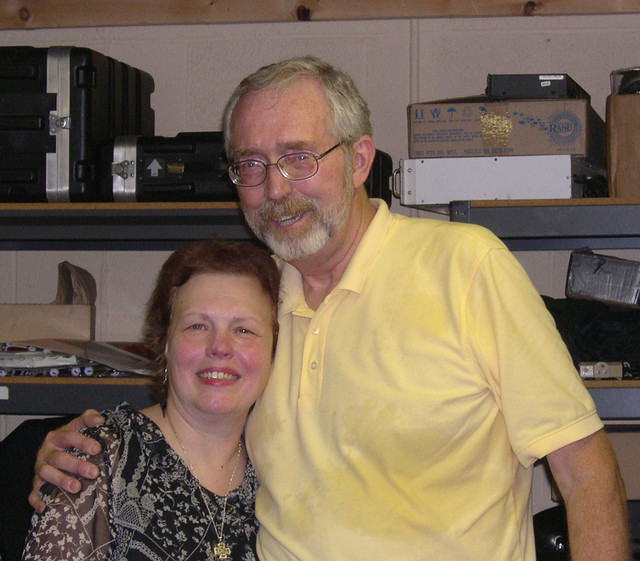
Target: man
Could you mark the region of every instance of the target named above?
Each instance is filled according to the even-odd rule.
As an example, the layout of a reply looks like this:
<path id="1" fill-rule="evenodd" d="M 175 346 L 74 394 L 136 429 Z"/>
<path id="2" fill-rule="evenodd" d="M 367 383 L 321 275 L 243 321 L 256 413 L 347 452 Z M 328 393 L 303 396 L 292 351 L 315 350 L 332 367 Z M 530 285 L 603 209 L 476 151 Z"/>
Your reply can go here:
<path id="1" fill-rule="evenodd" d="M 231 171 L 249 226 L 283 260 L 279 339 L 270 382 L 250 417 L 246 432 L 249 451 L 261 483 L 255 508 L 261 525 L 257 549 L 262 561 L 378 560 L 534 561 L 530 498 L 532 466 L 536 459 L 546 457 L 567 508 L 572 560 L 625 560 L 629 558 L 624 487 L 602 424 L 543 303 L 516 260 L 494 236 L 480 227 L 392 215 L 382 201 L 369 201 L 363 186 L 375 154 L 368 110 L 349 77 L 315 58 L 297 58 L 261 69 L 241 83 L 225 110 L 225 134 Z M 80 471 L 56 450 L 71 445 L 88 446 L 81 436 L 68 429 L 52 434 L 38 462 L 40 476 L 56 484 L 69 485 L 70 480 L 45 463 L 76 472 Z"/>

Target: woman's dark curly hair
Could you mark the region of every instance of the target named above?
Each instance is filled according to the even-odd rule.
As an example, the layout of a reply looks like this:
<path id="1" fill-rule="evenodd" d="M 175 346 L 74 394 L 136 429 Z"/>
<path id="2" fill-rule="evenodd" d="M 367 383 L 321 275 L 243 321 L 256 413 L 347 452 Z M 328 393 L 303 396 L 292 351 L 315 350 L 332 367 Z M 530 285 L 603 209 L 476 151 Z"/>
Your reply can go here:
<path id="1" fill-rule="evenodd" d="M 147 304 L 143 335 L 143 341 L 157 356 L 156 363 L 157 367 L 154 384 L 154 398 L 163 405 L 166 401 L 166 384 L 164 384 L 164 371 L 166 367 L 166 359 L 164 352 L 166 346 L 174 301 L 177 290 L 195 275 L 202 273 L 231 273 L 255 278 L 260 284 L 272 303 L 272 326 L 274 338 L 274 351 L 278 332 L 277 311 L 279 281 L 280 277 L 277 265 L 268 252 L 249 242 L 241 242 L 222 240 L 201 240 L 184 244 L 172 253 L 161 268 L 152 294 Z"/>

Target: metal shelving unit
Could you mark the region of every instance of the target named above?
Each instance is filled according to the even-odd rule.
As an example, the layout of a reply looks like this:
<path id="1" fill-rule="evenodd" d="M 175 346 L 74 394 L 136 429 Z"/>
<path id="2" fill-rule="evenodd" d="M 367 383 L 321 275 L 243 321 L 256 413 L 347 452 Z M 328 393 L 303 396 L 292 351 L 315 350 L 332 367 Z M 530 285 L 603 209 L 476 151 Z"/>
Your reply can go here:
<path id="1" fill-rule="evenodd" d="M 488 201 L 458 201 L 449 203 L 449 215 L 451 221 L 479 224 L 492 230 L 512 251 L 525 250 L 572 250 L 587 247 L 594 249 L 640 249 L 640 199 L 571 199 L 566 200 Z M 640 419 L 640 381 L 598 381 L 586 383 L 602 418 L 608 421 Z"/>
<path id="2" fill-rule="evenodd" d="M 255 239 L 245 224 L 238 203 L 76 203 L 64 204 L 50 203 L 0 204 L 0 250 L 170 250 L 189 240 L 208 238 L 251 240 Z M 141 408 L 151 404 L 150 380 L 141 378 L 88 379 L 84 378 L 12 378 L 0 378 L 0 414 L 65 414 L 78 413 L 90 407 L 99 409 L 126 400 L 135 407 Z"/>
<path id="3" fill-rule="evenodd" d="M 586 247 L 593 249 L 640 249 L 640 199 L 569 199 L 565 200 L 490 201 L 456 201 L 449 204 L 450 221 L 473 223 L 487 227 L 503 240 L 512 251 L 525 250 L 571 250 Z"/>
<path id="4" fill-rule="evenodd" d="M 190 240 L 207 238 L 238 239 L 250 240 L 255 239 L 245 224 L 238 202 L 218 203 L 51 203 L 0 204 L 0 250 L 162 250 L 173 249 L 180 244 Z"/>
<path id="5" fill-rule="evenodd" d="M 171 249 L 188 240 L 215 237 L 229 239 L 255 239 L 244 223 L 238 203 L 73 203 L 69 204 L 29 203 L 25 204 L 0 204 L 0 250 L 62 249 L 67 250 L 154 250 Z M 479 224 L 491 229 L 513 250 L 542 250 L 575 249 L 587 246 L 593 249 L 640 248 L 640 200 L 602 199 L 573 199 L 546 201 L 470 201 L 452 202 L 449 206 L 450 220 Z M 138 407 L 148 404 L 149 387 L 139 380 L 10 380 L 0 380 L 0 413 L 51 414 L 79 412 L 90 406 L 100 407 L 102 397 L 109 403 L 126 398 Z M 640 418 L 638 403 L 640 386 L 601 383 L 588 385 L 604 418 Z"/>
<path id="6" fill-rule="evenodd" d="M 152 404 L 151 393 L 151 380 L 137 377 L 133 378 L 50 378 L 9 377 L 0 379 L 0 414 L 49 415 L 78 414 L 89 408 L 100 410 L 111 407 L 124 400 L 136 408 L 143 408 Z"/>
<path id="7" fill-rule="evenodd" d="M 638 426 L 637 421 L 640 420 L 640 380 L 600 380 L 596 381 L 584 381 L 597 407 L 599 415 L 605 422 L 633 420 L 636 421 L 633 425 Z"/>

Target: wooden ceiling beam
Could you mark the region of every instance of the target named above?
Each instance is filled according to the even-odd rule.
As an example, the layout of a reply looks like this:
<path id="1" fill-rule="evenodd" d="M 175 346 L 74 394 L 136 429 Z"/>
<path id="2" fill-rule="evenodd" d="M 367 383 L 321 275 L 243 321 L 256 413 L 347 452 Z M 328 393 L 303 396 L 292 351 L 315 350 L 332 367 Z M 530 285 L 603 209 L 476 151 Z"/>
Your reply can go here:
<path id="1" fill-rule="evenodd" d="M 576 15 L 640 13 L 640 0 L 453 0 L 3 0 L 0 4 L 0 29 L 20 29 L 144 25 L 239 23 L 384 19 L 474 17 Z"/>

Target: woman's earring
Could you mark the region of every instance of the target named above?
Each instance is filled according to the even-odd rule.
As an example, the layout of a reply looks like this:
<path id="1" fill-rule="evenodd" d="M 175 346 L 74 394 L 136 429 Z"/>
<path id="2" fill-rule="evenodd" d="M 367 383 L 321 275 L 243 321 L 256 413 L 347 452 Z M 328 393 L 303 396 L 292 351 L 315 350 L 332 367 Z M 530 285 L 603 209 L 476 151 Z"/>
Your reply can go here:
<path id="1" fill-rule="evenodd" d="M 162 388 L 161 397 L 160 403 L 162 411 L 165 412 L 166 410 L 168 394 L 168 371 L 165 366 L 164 372 L 164 376 L 162 384 Z"/>

